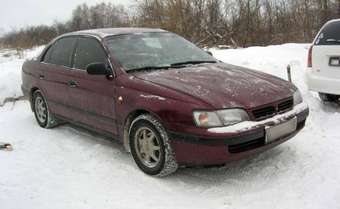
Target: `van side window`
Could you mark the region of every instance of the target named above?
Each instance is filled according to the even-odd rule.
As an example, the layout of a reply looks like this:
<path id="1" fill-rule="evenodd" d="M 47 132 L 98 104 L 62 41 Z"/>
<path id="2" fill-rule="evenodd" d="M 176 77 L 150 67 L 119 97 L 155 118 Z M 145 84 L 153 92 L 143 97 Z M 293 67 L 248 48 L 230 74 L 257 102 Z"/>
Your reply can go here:
<path id="1" fill-rule="evenodd" d="M 66 37 L 68 38 L 63 38 L 59 40 L 49 49 L 45 55 L 44 60 L 44 61 L 53 64 L 60 65 L 68 67 L 71 67 L 72 58 L 77 38 L 73 37 Z"/>
<path id="2" fill-rule="evenodd" d="M 340 22 L 331 22 L 325 26 L 319 35 L 316 40 L 315 45 L 340 45 Z"/>
<path id="3" fill-rule="evenodd" d="M 74 66 L 75 68 L 85 70 L 87 65 L 91 64 L 92 63 L 107 63 L 107 56 L 103 48 L 98 41 L 92 38 L 87 38 L 81 37 L 80 39 L 79 37 L 75 55 Z"/>

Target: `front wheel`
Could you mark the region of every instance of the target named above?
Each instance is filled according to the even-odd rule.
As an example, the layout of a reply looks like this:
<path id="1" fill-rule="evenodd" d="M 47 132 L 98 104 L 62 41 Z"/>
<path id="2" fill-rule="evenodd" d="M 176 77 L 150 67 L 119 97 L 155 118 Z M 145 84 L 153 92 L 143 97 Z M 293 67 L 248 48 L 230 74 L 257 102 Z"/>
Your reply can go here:
<path id="1" fill-rule="evenodd" d="M 146 114 L 137 117 L 132 123 L 130 129 L 130 146 L 132 155 L 138 167 L 145 173 L 149 175 L 164 176 L 168 175 L 176 171 L 178 167 L 177 163 L 175 159 L 174 154 L 169 143 L 168 135 L 163 127 L 160 122 L 150 115 Z"/>

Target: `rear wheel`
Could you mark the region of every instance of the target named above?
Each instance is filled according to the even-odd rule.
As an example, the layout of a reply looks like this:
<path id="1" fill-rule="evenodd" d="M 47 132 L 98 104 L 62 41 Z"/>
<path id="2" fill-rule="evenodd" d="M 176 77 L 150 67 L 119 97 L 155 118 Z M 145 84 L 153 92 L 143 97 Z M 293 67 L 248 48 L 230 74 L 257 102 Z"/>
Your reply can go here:
<path id="1" fill-rule="evenodd" d="M 322 101 L 327 102 L 338 102 L 340 97 L 340 95 L 327 94 L 323 93 L 319 93 L 319 96 Z"/>
<path id="2" fill-rule="evenodd" d="M 41 127 L 46 128 L 52 128 L 58 125 L 57 120 L 49 110 L 48 106 L 45 99 L 42 94 L 39 90 L 38 90 L 33 93 L 32 100 L 33 109 L 35 116 L 36 120 Z"/>
<path id="3" fill-rule="evenodd" d="M 145 173 L 149 175 L 165 176 L 170 174 L 176 171 L 178 166 L 177 164 L 169 142 L 168 136 L 165 130 L 161 124 L 153 116 L 146 114 L 137 117 L 132 123 L 130 129 L 130 146 L 132 155 L 138 167 Z"/>

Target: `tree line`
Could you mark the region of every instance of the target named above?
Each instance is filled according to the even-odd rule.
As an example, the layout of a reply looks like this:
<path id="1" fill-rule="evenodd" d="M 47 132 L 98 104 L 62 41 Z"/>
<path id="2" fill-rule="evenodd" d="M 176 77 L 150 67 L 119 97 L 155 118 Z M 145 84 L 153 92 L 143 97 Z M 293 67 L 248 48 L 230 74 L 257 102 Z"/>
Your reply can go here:
<path id="1" fill-rule="evenodd" d="M 313 38 L 322 25 L 328 20 L 340 17 L 340 0 L 136 0 L 135 4 L 130 8 L 110 3 L 102 3 L 92 6 L 85 4 L 79 5 L 73 10 L 72 17 L 67 22 L 56 22 L 51 25 L 32 26 L 12 31 L 0 39 L 0 47 L 27 48 L 48 43 L 52 38 L 67 32 L 88 29 L 114 27 L 158 27 L 179 34 L 201 46 L 231 45 L 235 47 L 244 47 L 252 45 L 260 45 L 277 44 L 291 42 L 311 42 Z"/>

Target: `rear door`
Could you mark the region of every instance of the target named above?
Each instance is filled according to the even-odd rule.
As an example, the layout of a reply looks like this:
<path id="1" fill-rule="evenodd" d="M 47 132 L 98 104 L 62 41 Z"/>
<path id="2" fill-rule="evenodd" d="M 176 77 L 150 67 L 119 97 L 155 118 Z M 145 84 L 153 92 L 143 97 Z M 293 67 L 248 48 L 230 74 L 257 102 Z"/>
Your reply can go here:
<path id="1" fill-rule="evenodd" d="M 71 70 L 72 60 L 73 55 L 77 39 L 74 37 L 66 37 L 58 40 L 47 50 L 42 59 L 42 70 L 40 76 L 40 87 L 46 99 L 49 106 L 51 112 L 59 116 L 67 117 L 70 113 L 70 110 L 67 108 L 69 104 L 68 89 L 69 89 L 67 81 L 68 82 Z"/>
<path id="2" fill-rule="evenodd" d="M 68 98 L 71 104 L 73 110 L 72 117 L 83 124 L 109 133 L 115 135 L 117 134 L 116 118 L 115 111 L 115 84 L 114 79 L 101 75 L 89 75 L 86 71 L 86 66 L 92 63 L 104 63 L 109 65 L 108 56 L 101 44 L 96 38 L 88 37 L 79 37 L 77 43 L 73 64 L 73 69 L 68 82 L 70 84 L 69 93 L 70 97 Z"/>
<path id="3" fill-rule="evenodd" d="M 340 79 L 340 24 L 339 20 L 334 22 L 331 22 L 327 24 L 322 28 L 315 41 L 313 48 L 313 71 L 319 76 L 331 78 L 336 79 Z"/>

